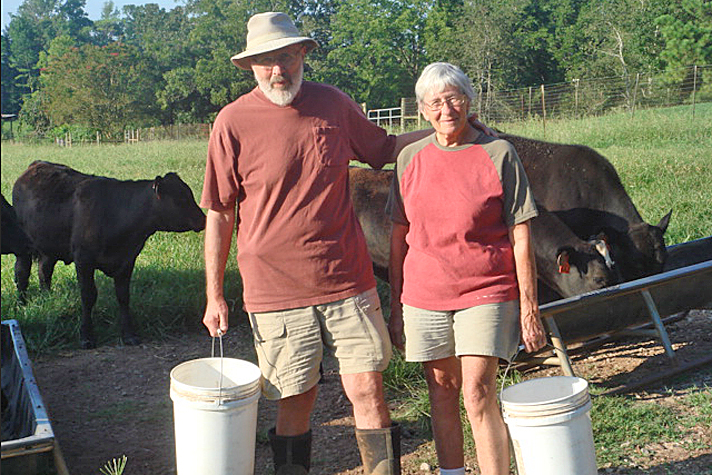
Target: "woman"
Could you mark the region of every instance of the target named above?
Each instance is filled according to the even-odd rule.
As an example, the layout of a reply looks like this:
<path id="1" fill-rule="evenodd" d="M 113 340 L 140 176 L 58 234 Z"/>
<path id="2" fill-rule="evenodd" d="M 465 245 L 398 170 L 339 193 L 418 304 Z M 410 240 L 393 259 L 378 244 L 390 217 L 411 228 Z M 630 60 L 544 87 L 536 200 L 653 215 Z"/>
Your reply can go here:
<path id="1" fill-rule="evenodd" d="M 420 111 L 435 129 L 435 133 L 405 148 L 399 155 L 388 206 L 393 223 L 391 242 L 390 275 L 392 306 L 389 328 L 394 345 L 405 350 L 407 361 L 422 361 L 429 389 L 433 433 L 442 474 L 464 474 L 463 435 L 459 412 L 459 397 L 462 390 L 477 449 L 477 459 L 482 474 L 499 475 L 509 474 L 509 447 L 506 430 L 496 399 L 496 376 L 499 359 L 511 360 L 521 339 L 528 352 L 539 350 L 546 342 L 537 304 L 535 264 L 530 236 L 530 221 L 537 213 L 525 173 L 513 146 L 505 141 L 486 136 L 468 123 L 467 115 L 474 93 L 467 77 L 459 68 L 447 63 L 433 63 L 425 68 L 416 85 L 415 91 Z"/>

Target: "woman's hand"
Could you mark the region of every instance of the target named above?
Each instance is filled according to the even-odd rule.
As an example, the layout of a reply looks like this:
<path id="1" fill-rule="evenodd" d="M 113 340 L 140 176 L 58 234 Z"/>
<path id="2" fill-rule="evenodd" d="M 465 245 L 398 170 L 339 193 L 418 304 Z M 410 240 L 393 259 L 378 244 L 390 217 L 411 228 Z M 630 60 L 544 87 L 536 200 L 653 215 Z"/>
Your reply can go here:
<path id="1" fill-rule="evenodd" d="M 529 354 L 535 352 L 545 346 L 546 342 L 546 334 L 538 310 L 533 311 L 531 310 L 525 312 L 523 308 L 520 314 L 521 340 L 526 350 Z"/>
<path id="2" fill-rule="evenodd" d="M 392 302 L 391 307 L 391 311 L 388 326 L 391 343 L 398 349 L 404 352 L 404 326 L 403 321 L 402 306 L 400 302 Z"/>

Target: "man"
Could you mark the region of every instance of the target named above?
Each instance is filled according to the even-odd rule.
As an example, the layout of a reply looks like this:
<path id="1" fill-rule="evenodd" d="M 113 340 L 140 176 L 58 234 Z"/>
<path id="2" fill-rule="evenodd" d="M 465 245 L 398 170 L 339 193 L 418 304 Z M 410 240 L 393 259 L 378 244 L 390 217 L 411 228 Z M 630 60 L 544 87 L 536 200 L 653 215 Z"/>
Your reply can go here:
<path id="1" fill-rule="evenodd" d="M 382 375 L 391 355 L 390 341 L 382 315 L 365 240 L 353 210 L 349 195 L 348 164 L 354 158 L 377 168 L 393 161 L 402 147 L 429 134 L 427 130 L 392 136 L 368 121 L 357 104 L 333 86 L 302 81 L 305 54 L 318 46 L 314 40 L 301 36 L 288 15 L 271 12 L 255 15 L 248 22 L 247 49 L 231 58 L 236 67 L 253 71 L 258 86 L 221 110 L 211 133 L 201 206 L 208 209 L 205 243 L 207 305 L 203 321 L 213 337 L 228 330 L 228 308 L 223 295 L 223 279 L 233 231 L 237 227 L 238 263 L 244 286 L 243 304 L 250 317 L 266 398 L 278 401 L 276 427 L 269 432 L 276 474 L 303 474 L 309 471 L 311 438 L 310 417 L 317 393 L 320 366 L 324 345 L 334 353 L 345 393 L 353 406 L 357 440 L 367 474 L 400 473 L 400 428 L 391 422 L 383 394 Z"/>

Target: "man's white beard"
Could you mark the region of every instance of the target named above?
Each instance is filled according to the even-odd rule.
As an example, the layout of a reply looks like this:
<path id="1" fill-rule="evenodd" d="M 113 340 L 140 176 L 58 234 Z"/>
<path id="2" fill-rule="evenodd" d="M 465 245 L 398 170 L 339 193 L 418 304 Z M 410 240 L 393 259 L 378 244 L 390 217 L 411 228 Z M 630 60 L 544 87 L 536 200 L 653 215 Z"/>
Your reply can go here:
<path id="1" fill-rule="evenodd" d="M 282 80 L 282 77 L 274 77 L 269 80 L 261 80 L 256 77 L 257 82 L 260 89 L 271 102 L 281 107 L 291 104 L 294 99 L 297 95 L 301 87 L 303 79 L 303 63 L 291 79 L 291 83 L 289 87 L 285 89 L 274 89 L 271 83 L 272 80 Z"/>

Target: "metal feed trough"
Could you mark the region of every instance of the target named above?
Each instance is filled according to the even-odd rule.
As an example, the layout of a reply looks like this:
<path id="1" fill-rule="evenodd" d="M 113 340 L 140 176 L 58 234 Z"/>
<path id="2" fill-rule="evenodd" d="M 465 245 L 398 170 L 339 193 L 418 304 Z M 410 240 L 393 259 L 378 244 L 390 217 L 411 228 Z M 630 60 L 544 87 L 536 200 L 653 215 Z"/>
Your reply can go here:
<path id="1" fill-rule="evenodd" d="M 555 358 L 538 357 L 534 355 L 522 355 L 521 361 L 536 364 L 559 364 L 565 375 L 574 376 L 566 346 L 575 343 L 589 340 L 604 335 L 611 335 L 652 322 L 668 356 L 674 360 L 674 352 L 661 318 L 692 309 L 712 308 L 712 236 L 668 247 L 668 259 L 662 273 L 542 305 L 540 310 L 554 347 Z M 696 366 L 710 362 L 710 357 L 694 363 Z"/>
<path id="2" fill-rule="evenodd" d="M 14 320 L 2 321 L 1 348 L 2 367 L 0 372 L 2 392 L 2 469 L 4 475 L 16 474 L 29 475 L 40 473 L 57 473 L 61 475 L 69 474 L 55 438 L 50 421 L 33 374 L 30 361 L 18 322 Z"/>

